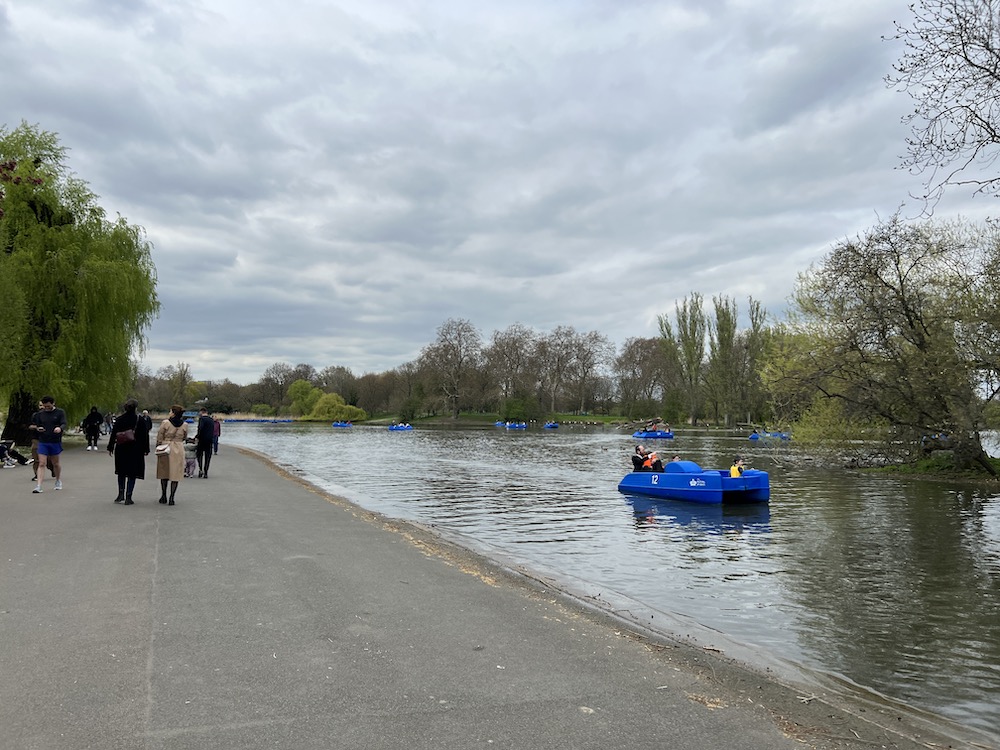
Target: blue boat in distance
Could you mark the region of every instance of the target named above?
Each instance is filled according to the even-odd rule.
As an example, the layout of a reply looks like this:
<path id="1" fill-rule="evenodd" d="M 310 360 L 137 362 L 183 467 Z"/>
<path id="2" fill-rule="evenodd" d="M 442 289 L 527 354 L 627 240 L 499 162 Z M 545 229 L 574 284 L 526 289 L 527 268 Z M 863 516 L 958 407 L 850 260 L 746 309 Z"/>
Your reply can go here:
<path id="1" fill-rule="evenodd" d="M 340 421 L 332 421 L 332 427 L 339 428 L 349 428 L 353 426 L 351 422 L 347 421 L 348 422 Z"/>
<path id="2" fill-rule="evenodd" d="M 551 421 L 547 422 L 543 425 L 543 428 L 548 429 L 558 429 L 560 425 L 558 422 Z"/>
<path id="3" fill-rule="evenodd" d="M 413 427 L 407 423 L 401 424 L 395 424 L 388 426 L 388 431 L 409 431 L 413 430 Z"/>
<path id="4" fill-rule="evenodd" d="M 673 439 L 674 435 L 672 431 L 663 431 L 659 430 L 655 431 L 639 430 L 632 434 L 632 438 L 643 439 Z"/>
<path id="5" fill-rule="evenodd" d="M 768 472 L 747 468 L 740 477 L 730 477 L 728 470 L 704 470 L 697 463 L 689 461 L 674 461 L 665 465 L 663 472 L 635 471 L 625 476 L 618 485 L 618 490 L 624 493 L 710 504 L 717 504 L 725 502 L 768 502 L 770 497 Z"/>

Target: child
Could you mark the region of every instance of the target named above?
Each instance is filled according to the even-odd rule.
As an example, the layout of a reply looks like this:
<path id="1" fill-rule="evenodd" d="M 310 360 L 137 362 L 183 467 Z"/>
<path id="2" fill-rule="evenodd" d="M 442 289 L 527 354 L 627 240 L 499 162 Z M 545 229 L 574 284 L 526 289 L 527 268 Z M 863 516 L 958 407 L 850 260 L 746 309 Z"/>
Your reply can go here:
<path id="1" fill-rule="evenodd" d="M 196 444 L 192 438 L 185 441 L 184 448 L 185 459 L 184 476 L 190 478 L 194 477 L 197 469 Z"/>

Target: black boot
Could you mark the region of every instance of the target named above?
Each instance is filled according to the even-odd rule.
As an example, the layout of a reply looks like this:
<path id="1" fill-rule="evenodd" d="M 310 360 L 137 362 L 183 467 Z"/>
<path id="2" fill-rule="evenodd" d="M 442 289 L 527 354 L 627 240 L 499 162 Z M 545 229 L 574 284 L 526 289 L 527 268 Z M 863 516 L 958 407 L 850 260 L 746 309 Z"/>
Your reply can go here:
<path id="1" fill-rule="evenodd" d="M 134 503 L 131 496 L 127 496 L 124 501 L 123 505 L 130 505 L 134 504 Z"/>
<path id="2" fill-rule="evenodd" d="M 168 505 L 170 506 L 174 506 L 175 504 L 175 502 L 173 498 L 172 498 L 168 501 Z"/>
<path id="3" fill-rule="evenodd" d="M 164 495 L 160 497 L 158 502 L 161 504 L 165 504 L 169 501 L 167 501 L 167 497 Z"/>
<path id="4" fill-rule="evenodd" d="M 124 501 L 125 500 L 124 493 L 120 491 L 114 501 L 116 503 L 120 503 Z"/>

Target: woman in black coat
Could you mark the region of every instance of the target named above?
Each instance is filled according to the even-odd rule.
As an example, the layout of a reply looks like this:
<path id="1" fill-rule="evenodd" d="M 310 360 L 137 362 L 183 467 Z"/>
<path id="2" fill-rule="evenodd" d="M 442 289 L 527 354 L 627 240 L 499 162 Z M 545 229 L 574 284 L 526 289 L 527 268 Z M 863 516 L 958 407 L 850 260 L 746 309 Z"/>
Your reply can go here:
<path id="1" fill-rule="evenodd" d="M 114 502 L 122 502 L 126 505 L 134 504 L 132 497 L 136 479 L 144 479 L 145 469 L 145 458 L 149 453 L 149 429 L 146 422 L 137 412 L 137 400 L 131 399 L 124 404 L 124 412 L 115 419 L 110 435 L 108 450 L 109 454 L 114 456 L 118 487 L 118 494 Z M 134 439 L 119 441 L 119 434 L 126 434 L 131 430 Z"/>

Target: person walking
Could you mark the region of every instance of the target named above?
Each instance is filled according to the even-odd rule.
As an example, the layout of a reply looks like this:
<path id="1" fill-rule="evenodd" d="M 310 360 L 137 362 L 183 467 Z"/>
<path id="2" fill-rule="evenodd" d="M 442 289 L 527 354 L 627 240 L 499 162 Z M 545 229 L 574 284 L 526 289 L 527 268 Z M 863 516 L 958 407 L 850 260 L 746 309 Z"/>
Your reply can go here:
<path id="1" fill-rule="evenodd" d="M 134 504 L 133 497 L 134 486 L 137 479 L 144 479 L 145 469 L 145 458 L 149 453 L 149 430 L 145 420 L 137 412 L 137 400 L 131 399 L 124 404 L 124 412 L 114 420 L 107 449 L 109 456 L 113 456 L 117 478 L 118 492 L 114 502 L 129 505 Z"/>
<path id="2" fill-rule="evenodd" d="M 213 454 L 218 455 L 218 449 L 219 439 L 221 435 L 221 422 L 216 416 L 213 420 Z"/>
<path id="3" fill-rule="evenodd" d="M 196 432 L 196 456 L 198 467 L 198 477 L 207 479 L 213 452 L 214 420 L 209 416 L 206 407 L 201 407 Z"/>
<path id="4" fill-rule="evenodd" d="M 157 432 L 156 441 L 157 466 L 156 475 L 161 485 L 160 504 L 175 505 L 175 497 L 178 486 L 184 475 L 184 442 L 187 437 L 187 425 L 184 419 L 184 406 L 173 405 L 169 417 L 162 422 Z M 167 494 L 167 483 L 170 483 L 169 500 Z"/>
<path id="5" fill-rule="evenodd" d="M 62 490 L 60 456 L 63 449 L 62 442 L 62 437 L 67 425 L 65 414 L 63 410 L 55 407 L 54 397 L 50 396 L 43 396 L 41 400 L 41 409 L 32 416 L 31 428 L 38 439 L 38 449 L 37 483 L 32 492 L 36 494 L 42 493 L 46 466 L 51 464 L 55 479 L 54 490 Z"/>
<path id="6" fill-rule="evenodd" d="M 92 406 L 89 413 L 85 417 L 82 422 L 82 426 L 87 440 L 87 451 L 95 450 L 99 450 L 98 443 L 101 433 L 101 428 L 104 421 L 104 417 L 98 410 L 96 406 Z"/>

